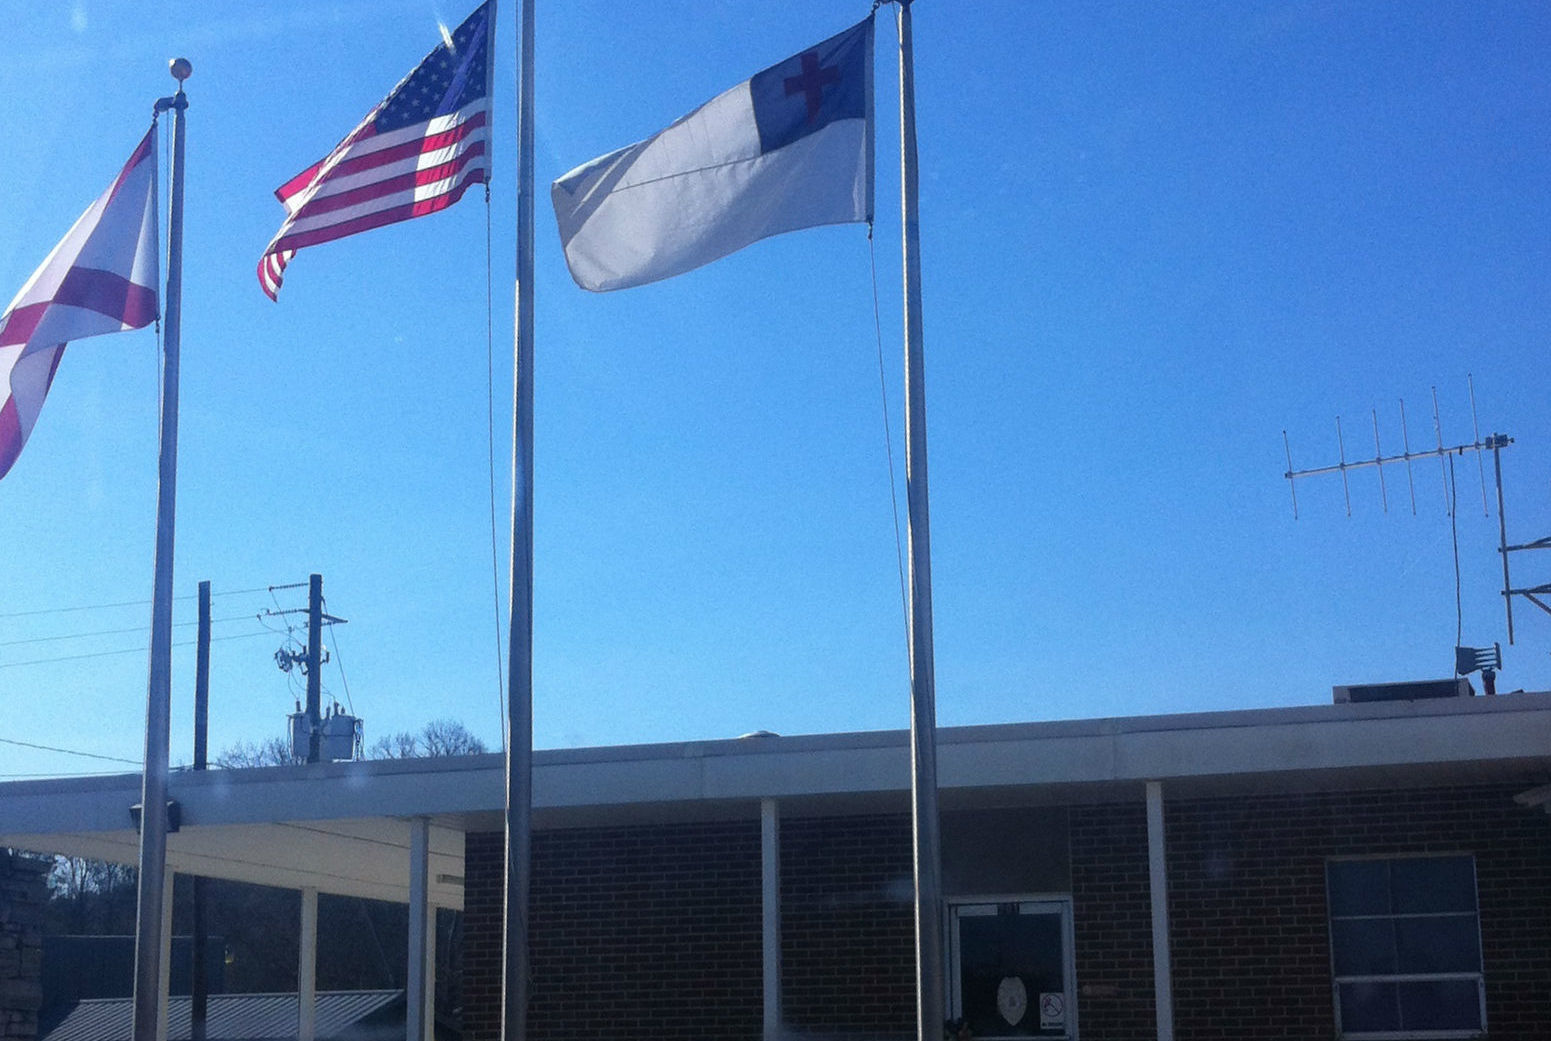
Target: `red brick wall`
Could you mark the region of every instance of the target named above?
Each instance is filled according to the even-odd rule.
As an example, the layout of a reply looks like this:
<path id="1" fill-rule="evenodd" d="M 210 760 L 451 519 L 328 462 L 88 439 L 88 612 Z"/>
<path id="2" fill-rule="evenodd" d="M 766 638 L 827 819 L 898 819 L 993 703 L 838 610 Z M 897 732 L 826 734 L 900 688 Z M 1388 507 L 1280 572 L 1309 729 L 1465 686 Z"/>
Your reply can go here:
<path id="1" fill-rule="evenodd" d="M 1349 855 L 1469 852 L 1476 857 L 1489 1034 L 1493 1041 L 1545 1041 L 1551 1031 L 1551 820 L 1515 805 L 1511 796 L 1527 784 L 1454 789 L 1388 791 L 1166 802 L 1177 1033 L 1181 1041 L 1327 1040 L 1334 1032 L 1324 871 L 1326 857 Z"/>
<path id="2" fill-rule="evenodd" d="M 500 1020 L 503 981 L 502 972 L 502 935 L 504 927 L 504 835 L 499 832 L 470 832 L 465 835 L 465 890 L 462 964 L 463 968 L 461 1020 L 465 1041 L 497 1041 L 501 1037 Z"/>
<path id="3" fill-rule="evenodd" d="M 1455 789 L 1170 800 L 1166 793 L 1176 1028 L 1179 1041 L 1328 1041 L 1334 1030 L 1324 880 L 1325 858 L 1342 855 L 1471 852 L 1477 863 L 1490 1033 L 1492 1041 L 1546 1041 L 1551 1031 L 1551 820 L 1513 804 L 1511 795 L 1541 781 Z M 535 837 L 533 1036 L 756 1039 L 761 1023 L 760 857 L 758 821 L 543 832 Z M 909 819 L 904 815 L 782 820 L 784 1020 L 797 1031 L 907 1039 L 914 1031 L 914 970 Z M 1145 812 L 1140 797 L 1134 803 L 1074 807 L 1068 812 L 1079 1024 L 1083 1041 L 1135 1041 L 1153 1036 L 1154 1020 Z M 502 863 L 500 834 L 468 835 L 464 1023 L 469 1041 L 498 1038 Z"/>
<path id="4" fill-rule="evenodd" d="M 1073 807 L 1068 814 L 1072 884 L 1078 1024 L 1082 1041 L 1133 1041 L 1156 1036 L 1151 934 L 1151 912 L 1145 805 L 1139 802 L 1132 804 Z"/>
<path id="5" fill-rule="evenodd" d="M 748 822 L 539 832 L 534 841 L 530 1035 L 639 1039 L 757 1039 L 762 1023 L 760 824 Z M 914 952 L 909 818 L 893 816 L 782 821 L 784 1021 L 796 1030 L 907 1038 L 914 1033 Z M 467 835 L 463 1023 L 468 1041 L 495 1041 L 500 1036 L 502 837 L 497 832 Z"/>
<path id="6" fill-rule="evenodd" d="M 781 828 L 783 1023 L 795 1030 L 830 1035 L 848 1033 L 873 1038 L 907 1038 L 915 1036 L 915 965 L 911 829 L 909 816 L 783 819 Z"/>
<path id="7" fill-rule="evenodd" d="M 649 1040 L 758 1039 L 762 1015 L 760 828 L 757 820 L 745 822 L 545 831 L 534 835 L 531 933 L 532 972 L 528 1026 L 530 1037 Z M 471 833 L 466 848 L 465 1036 L 472 1041 L 499 1037 L 502 836 Z"/>
<path id="8" fill-rule="evenodd" d="M 1165 803 L 1176 1024 L 1180 1040 L 1218 1038 L 1232 1041 L 1322 1039 L 1334 1036 L 1324 874 L 1331 819 L 1352 796 L 1306 796 Z"/>

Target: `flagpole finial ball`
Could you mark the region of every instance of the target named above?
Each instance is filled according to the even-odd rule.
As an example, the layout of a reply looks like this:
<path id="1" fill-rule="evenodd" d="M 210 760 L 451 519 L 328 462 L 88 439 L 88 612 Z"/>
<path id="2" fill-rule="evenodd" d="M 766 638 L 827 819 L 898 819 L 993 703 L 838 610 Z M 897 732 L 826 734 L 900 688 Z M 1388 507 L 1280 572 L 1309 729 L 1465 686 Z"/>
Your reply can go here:
<path id="1" fill-rule="evenodd" d="M 169 70 L 171 75 L 181 83 L 189 78 L 192 72 L 192 66 L 188 59 L 179 57 L 171 60 L 169 63 Z"/>

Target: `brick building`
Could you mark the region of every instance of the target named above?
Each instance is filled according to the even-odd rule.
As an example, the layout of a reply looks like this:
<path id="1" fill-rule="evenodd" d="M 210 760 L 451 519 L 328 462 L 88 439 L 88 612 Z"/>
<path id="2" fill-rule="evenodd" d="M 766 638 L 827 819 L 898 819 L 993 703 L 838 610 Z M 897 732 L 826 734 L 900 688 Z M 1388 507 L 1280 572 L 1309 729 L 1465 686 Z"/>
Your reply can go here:
<path id="1" fill-rule="evenodd" d="M 1528 1041 L 1551 1035 L 1551 803 L 1551 695 L 1523 694 L 947 729 L 939 734 L 948 1007 L 976 1039 L 1044 1037 L 1087 1041 L 1475 1037 Z M 914 979 L 907 735 L 885 732 L 539 752 L 535 760 L 530 1037 L 642 1038 L 910 1038 L 914 1027 Z M 463 1032 L 472 1041 L 499 1037 L 504 774 L 499 756 L 332 765 L 175 776 L 184 827 L 169 839 L 169 860 L 176 870 L 465 909 Z M 132 777 L 0 785 L 0 845 L 134 860 L 126 808 L 138 794 Z"/>

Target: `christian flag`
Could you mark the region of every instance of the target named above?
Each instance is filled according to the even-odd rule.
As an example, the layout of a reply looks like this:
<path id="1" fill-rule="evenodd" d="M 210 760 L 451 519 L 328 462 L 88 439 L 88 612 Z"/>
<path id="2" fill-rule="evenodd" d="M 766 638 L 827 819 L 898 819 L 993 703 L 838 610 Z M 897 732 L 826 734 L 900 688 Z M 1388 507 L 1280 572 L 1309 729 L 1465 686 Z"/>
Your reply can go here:
<path id="1" fill-rule="evenodd" d="M 870 222 L 872 215 L 872 18 L 763 71 L 717 97 L 650 138 L 591 161 L 554 182 L 551 194 L 568 266 L 575 281 L 586 290 L 603 291 L 633 287 L 681 274 L 779 233 L 831 223 Z"/>
<path id="2" fill-rule="evenodd" d="M 330 153 L 275 191 L 288 215 L 258 265 L 258 277 L 265 294 L 276 300 L 286 266 L 298 249 L 443 210 L 459 200 L 469 185 L 487 183 L 489 167 L 490 57 L 495 2 L 487 0 L 435 49 Z"/>
<path id="3" fill-rule="evenodd" d="M 34 427 L 68 340 L 145 327 L 158 313 L 158 239 L 155 209 L 156 171 L 153 130 L 147 133 L 108 190 L 89 207 L 22 288 L 0 319 L 0 478 L 9 471 Z"/>

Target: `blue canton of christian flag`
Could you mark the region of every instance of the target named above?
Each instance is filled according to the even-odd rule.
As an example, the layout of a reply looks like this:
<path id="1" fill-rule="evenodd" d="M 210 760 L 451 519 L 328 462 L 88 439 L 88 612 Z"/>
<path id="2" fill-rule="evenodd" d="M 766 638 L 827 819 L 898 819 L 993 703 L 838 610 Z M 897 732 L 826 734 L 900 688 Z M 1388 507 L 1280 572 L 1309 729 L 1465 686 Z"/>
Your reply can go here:
<path id="1" fill-rule="evenodd" d="M 568 265 L 579 286 L 595 292 L 627 288 L 682 274 L 775 234 L 824 224 L 871 221 L 872 215 L 872 18 L 753 76 L 650 138 L 591 161 L 554 182 L 551 193 Z"/>

